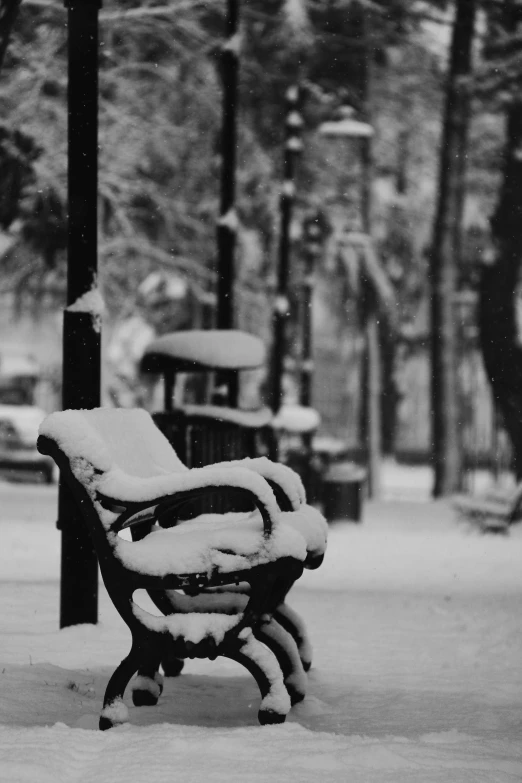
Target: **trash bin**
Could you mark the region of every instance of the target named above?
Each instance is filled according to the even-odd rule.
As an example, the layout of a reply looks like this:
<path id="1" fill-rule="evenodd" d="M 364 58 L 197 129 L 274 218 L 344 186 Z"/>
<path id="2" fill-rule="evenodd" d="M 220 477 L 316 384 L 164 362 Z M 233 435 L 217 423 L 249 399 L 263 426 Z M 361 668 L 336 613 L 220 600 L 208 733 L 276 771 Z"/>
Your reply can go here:
<path id="1" fill-rule="evenodd" d="M 344 462 L 332 465 L 327 471 L 323 479 L 323 513 L 328 522 L 345 520 L 355 522 L 361 522 L 362 516 L 364 486 L 366 478 L 366 470 L 351 462 Z"/>

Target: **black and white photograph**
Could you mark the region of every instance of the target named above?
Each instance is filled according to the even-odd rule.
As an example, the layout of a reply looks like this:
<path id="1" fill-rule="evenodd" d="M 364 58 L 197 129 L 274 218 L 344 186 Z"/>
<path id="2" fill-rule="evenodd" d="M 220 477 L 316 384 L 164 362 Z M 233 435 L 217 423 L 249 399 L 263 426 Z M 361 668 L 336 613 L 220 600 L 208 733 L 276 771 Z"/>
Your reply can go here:
<path id="1" fill-rule="evenodd" d="M 0 783 L 521 783 L 522 766 L 522 0 L 0 0 Z"/>

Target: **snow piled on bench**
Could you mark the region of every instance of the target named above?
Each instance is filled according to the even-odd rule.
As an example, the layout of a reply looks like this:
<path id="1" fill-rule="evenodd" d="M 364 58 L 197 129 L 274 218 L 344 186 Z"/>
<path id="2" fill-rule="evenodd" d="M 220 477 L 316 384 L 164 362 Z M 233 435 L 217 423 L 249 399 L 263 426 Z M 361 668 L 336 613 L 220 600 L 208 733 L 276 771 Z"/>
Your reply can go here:
<path id="1" fill-rule="evenodd" d="M 202 468 L 188 470 L 179 459 L 166 438 L 155 425 L 150 415 L 142 409 L 99 408 L 92 410 L 69 410 L 50 414 L 40 426 L 39 434 L 54 440 L 69 459 L 77 478 L 83 485 L 94 478 L 84 468 L 86 462 L 103 475 L 95 477 L 96 489 L 111 498 L 132 502 L 153 500 L 158 497 L 197 488 L 231 486 L 249 490 L 262 502 L 274 522 L 281 517 L 273 492 L 263 479 L 273 481 L 281 486 L 296 512 L 307 501 L 301 478 L 288 467 L 271 461 L 264 457 L 223 462 Z M 325 527 L 319 523 L 315 535 L 322 538 Z M 306 530 L 310 529 L 310 512 L 307 512 Z M 314 517 L 320 522 L 318 514 Z"/>
<path id="2" fill-rule="evenodd" d="M 208 637 L 212 637 L 218 645 L 223 641 L 226 632 L 237 626 L 243 618 L 242 614 L 231 615 L 216 613 L 201 613 L 175 614 L 162 617 L 150 614 L 134 603 L 132 609 L 134 616 L 148 628 L 157 632 L 169 632 L 174 639 L 181 638 L 188 642 L 196 644 Z"/>
<path id="3" fill-rule="evenodd" d="M 266 350 L 263 342 L 253 335 L 239 330 L 188 330 L 175 333 L 162 335 L 149 344 L 145 353 L 145 357 L 158 354 L 174 364 L 176 360 L 190 362 L 203 367 L 221 369 L 255 369 L 265 364 Z"/>
<path id="4" fill-rule="evenodd" d="M 194 468 L 185 472 L 167 475 L 161 475 L 145 478 L 128 474 L 115 467 L 98 480 L 96 488 L 103 494 L 114 499 L 129 502 L 153 501 L 159 498 L 194 489 L 230 487 L 248 490 L 253 493 L 266 508 L 273 523 L 280 519 L 280 512 L 273 492 L 263 478 L 254 472 L 245 468 L 230 469 L 219 464 L 201 468 Z"/>
<path id="5" fill-rule="evenodd" d="M 199 488 L 231 486 L 249 490 L 262 502 L 274 522 L 279 518 L 279 511 L 273 492 L 263 479 L 253 471 L 245 468 L 219 465 L 188 470 L 178 458 L 168 441 L 155 425 L 147 412 L 140 409 L 123 409 L 100 408 L 92 410 L 69 410 L 50 414 L 40 426 L 40 434 L 54 440 L 69 459 L 80 481 L 84 484 L 87 477 L 82 461 L 86 462 L 103 475 L 91 477 L 96 489 L 114 499 L 131 502 L 147 501 L 178 492 Z"/>
<path id="6" fill-rule="evenodd" d="M 296 404 L 284 404 L 272 422 L 273 429 L 282 430 L 289 433 L 296 433 L 303 434 L 315 431 L 319 426 L 321 422 L 320 414 L 313 408 Z"/>
<path id="7" fill-rule="evenodd" d="M 221 466 L 232 467 L 243 467 L 254 471 L 266 479 L 277 483 L 284 491 L 291 503 L 294 510 L 298 510 L 302 504 L 306 503 L 306 495 L 302 481 L 299 475 L 293 470 L 287 466 L 279 463 L 274 462 L 265 457 L 247 458 L 240 460 L 230 461 L 218 464 Z"/>
<path id="8" fill-rule="evenodd" d="M 328 529 L 328 525 L 324 517 L 315 507 L 305 504 L 299 508 L 298 512 L 282 512 L 282 519 L 284 524 L 289 526 L 301 535 L 305 540 L 308 553 L 315 556 L 324 554 L 327 545 Z"/>
<path id="9" fill-rule="evenodd" d="M 127 409 L 99 408 L 92 410 L 68 410 L 50 414 L 40 426 L 40 434 L 54 440 L 69 459 L 82 458 L 86 460 L 96 469 L 104 473 L 116 466 L 130 476 L 144 478 L 167 474 L 183 472 L 188 470 L 179 459 L 165 437 L 154 424 L 149 414 L 143 409 Z"/>
<path id="10" fill-rule="evenodd" d="M 238 636 L 246 640 L 240 651 L 258 665 L 266 676 L 269 682 L 269 690 L 262 700 L 260 706 L 260 710 L 273 711 L 280 714 L 287 714 L 291 707 L 290 698 L 284 683 L 280 666 L 273 652 L 255 638 L 250 628 L 245 628 Z"/>
<path id="11" fill-rule="evenodd" d="M 182 575 L 196 573 L 209 575 L 218 569 L 220 573 L 248 570 L 255 566 L 274 561 L 282 557 L 293 557 L 304 562 L 306 555 L 306 544 L 303 536 L 287 525 L 278 525 L 269 538 L 265 538 L 259 514 L 230 513 L 226 514 L 207 514 L 168 529 L 156 528 L 142 540 L 131 542 L 118 537 L 114 543 L 116 554 L 125 566 L 137 572 L 160 576 L 170 574 Z"/>
<path id="12" fill-rule="evenodd" d="M 187 416 L 207 418 L 220 421 L 225 421 L 245 427 L 256 428 L 264 427 L 272 421 L 273 415 L 271 409 L 266 406 L 255 410 L 250 410 L 213 405 L 206 405 L 187 404 L 176 407 Z"/>

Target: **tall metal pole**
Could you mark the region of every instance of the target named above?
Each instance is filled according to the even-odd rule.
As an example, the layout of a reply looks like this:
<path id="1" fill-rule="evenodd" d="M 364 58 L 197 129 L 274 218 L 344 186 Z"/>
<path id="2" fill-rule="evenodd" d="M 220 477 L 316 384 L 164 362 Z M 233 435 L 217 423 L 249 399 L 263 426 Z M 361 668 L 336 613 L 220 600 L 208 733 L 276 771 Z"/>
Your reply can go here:
<path id="1" fill-rule="evenodd" d="M 238 78 L 239 74 L 240 35 L 239 28 L 239 0 L 227 0 L 226 27 L 226 38 L 221 51 L 222 99 L 221 154 L 220 214 L 217 226 L 217 313 L 216 324 L 218 329 L 230 329 L 234 327 L 235 248 L 237 243 L 238 221 L 235 205 L 236 177 Z M 226 389 L 226 399 L 220 399 L 232 407 L 237 407 L 239 392 L 238 373 L 218 377 L 217 386 Z"/>
<path id="2" fill-rule="evenodd" d="M 315 269 L 322 252 L 323 238 L 323 228 L 321 222 L 321 216 L 318 212 L 306 218 L 304 229 L 304 260 L 305 264 L 301 295 L 302 313 L 302 351 L 300 371 L 300 404 L 307 407 L 312 405 L 312 393 L 314 364 L 313 359 L 312 334 L 312 303 Z"/>
<path id="3" fill-rule="evenodd" d="M 312 405 L 312 394 L 314 366 L 313 357 L 312 326 L 312 304 L 315 269 L 322 251 L 323 237 L 322 215 L 317 212 L 307 217 L 304 223 L 304 272 L 301 291 L 301 302 L 302 314 L 301 318 L 302 338 L 302 348 L 300 368 L 300 380 L 299 401 L 302 406 L 308 407 Z M 313 492 L 312 479 L 312 455 L 313 433 L 309 432 L 302 435 L 302 445 L 305 455 L 303 480 L 307 495 L 311 497 Z"/>
<path id="4" fill-rule="evenodd" d="M 291 240 L 290 233 L 295 195 L 295 177 L 296 161 L 302 150 L 302 142 L 301 138 L 303 122 L 299 109 L 300 93 L 298 86 L 294 85 L 287 90 L 286 97 L 287 108 L 284 161 L 284 180 L 280 203 L 280 230 L 276 293 L 274 305 L 273 322 L 274 327 L 273 336 L 271 405 L 275 413 L 281 408 L 283 393 L 282 385 L 286 350 L 286 327 L 289 315 L 288 287 L 290 268 Z"/>
<path id="5" fill-rule="evenodd" d="M 68 20 L 68 243 L 67 308 L 64 313 L 63 334 L 63 409 L 95 408 L 100 405 L 100 333 L 99 314 L 92 312 L 89 301 L 96 289 L 97 277 L 97 201 L 98 121 L 98 14 L 102 3 L 98 0 L 67 0 Z M 62 533 L 60 626 L 97 622 L 98 596 L 98 567 L 94 547 L 75 501 L 64 483 L 60 480 L 58 506 L 58 527 Z"/>
<path id="6" fill-rule="evenodd" d="M 222 104 L 221 152 L 222 160 L 220 204 L 220 215 L 217 228 L 218 259 L 217 268 L 217 328 L 222 329 L 232 328 L 234 324 L 234 302 L 235 252 L 237 237 L 238 222 L 235 207 L 237 132 L 237 105 L 239 62 L 239 0 L 227 0 L 226 39 L 221 51 L 221 70 L 223 83 Z"/>

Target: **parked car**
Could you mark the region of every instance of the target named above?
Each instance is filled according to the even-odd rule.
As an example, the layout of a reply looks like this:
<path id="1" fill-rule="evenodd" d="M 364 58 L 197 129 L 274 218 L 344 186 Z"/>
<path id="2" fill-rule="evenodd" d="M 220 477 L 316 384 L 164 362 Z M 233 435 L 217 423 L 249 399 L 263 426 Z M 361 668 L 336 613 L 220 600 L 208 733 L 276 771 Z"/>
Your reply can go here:
<path id="1" fill-rule="evenodd" d="M 21 361 L 26 357 L 16 357 L 16 359 L 1 357 L 0 362 L 0 470 L 11 472 L 21 470 L 38 471 L 42 476 L 46 483 L 53 483 L 57 474 L 53 460 L 40 454 L 36 449 L 36 443 L 39 425 L 46 415 L 45 411 L 34 404 L 34 390 L 38 377 L 38 368 L 27 361 Z"/>
<path id="2" fill-rule="evenodd" d="M 39 425 L 47 414 L 41 409 L 32 405 L 12 405 L 0 403 L 0 470 L 7 470 L 11 471 L 21 469 L 41 472 L 45 482 L 50 484 L 54 482 L 56 477 L 56 472 L 53 460 L 40 454 L 36 449 L 36 443 Z"/>

